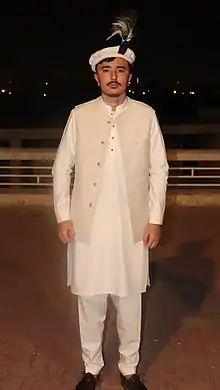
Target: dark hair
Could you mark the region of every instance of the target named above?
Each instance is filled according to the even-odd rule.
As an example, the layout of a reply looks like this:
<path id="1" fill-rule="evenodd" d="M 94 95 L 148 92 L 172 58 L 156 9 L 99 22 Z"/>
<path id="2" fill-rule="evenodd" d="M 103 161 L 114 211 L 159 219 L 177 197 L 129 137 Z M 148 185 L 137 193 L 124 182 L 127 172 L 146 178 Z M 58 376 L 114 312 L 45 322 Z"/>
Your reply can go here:
<path id="1" fill-rule="evenodd" d="M 108 57 L 102 60 L 97 64 L 95 69 L 95 73 L 97 73 L 97 69 L 98 65 L 102 64 L 104 62 L 110 62 L 114 61 L 117 57 Z M 132 74 L 133 70 L 133 64 L 132 64 L 128 62 L 129 68 L 129 73 Z"/>

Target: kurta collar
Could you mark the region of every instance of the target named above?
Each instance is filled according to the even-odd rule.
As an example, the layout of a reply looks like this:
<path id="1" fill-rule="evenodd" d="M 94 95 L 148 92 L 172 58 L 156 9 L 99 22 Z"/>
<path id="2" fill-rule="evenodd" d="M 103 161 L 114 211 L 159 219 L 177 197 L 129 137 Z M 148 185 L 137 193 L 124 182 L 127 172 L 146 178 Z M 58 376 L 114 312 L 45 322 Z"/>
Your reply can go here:
<path id="1" fill-rule="evenodd" d="M 114 115 L 116 115 L 116 116 L 122 113 L 126 108 L 129 102 L 130 98 L 128 97 L 126 97 L 123 103 L 117 106 L 115 112 L 114 110 Z M 111 106 L 106 104 L 103 100 L 101 96 L 100 99 L 100 100 L 103 107 L 106 111 L 109 114 L 107 115 L 111 115 L 112 114 L 112 110 Z"/>

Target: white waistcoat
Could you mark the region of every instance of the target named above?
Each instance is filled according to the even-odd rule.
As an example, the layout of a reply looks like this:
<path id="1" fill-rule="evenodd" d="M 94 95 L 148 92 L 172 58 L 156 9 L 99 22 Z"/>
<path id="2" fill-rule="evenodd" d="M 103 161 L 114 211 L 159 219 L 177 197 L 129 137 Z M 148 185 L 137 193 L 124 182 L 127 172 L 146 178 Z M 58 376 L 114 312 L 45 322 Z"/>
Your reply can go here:
<path id="1" fill-rule="evenodd" d="M 116 127 L 112 127 L 100 183 L 100 188 L 98 196 L 91 226 L 90 242 L 86 243 L 78 242 L 77 238 L 68 245 L 68 266 L 67 270 L 68 284 L 71 288 L 72 293 L 86 296 L 106 294 L 110 294 L 123 297 L 144 292 L 149 283 L 148 264 L 148 248 L 144 246 L 143 241 L 134 244 L 133 240 L 124 171 L 119 141 Z"/>

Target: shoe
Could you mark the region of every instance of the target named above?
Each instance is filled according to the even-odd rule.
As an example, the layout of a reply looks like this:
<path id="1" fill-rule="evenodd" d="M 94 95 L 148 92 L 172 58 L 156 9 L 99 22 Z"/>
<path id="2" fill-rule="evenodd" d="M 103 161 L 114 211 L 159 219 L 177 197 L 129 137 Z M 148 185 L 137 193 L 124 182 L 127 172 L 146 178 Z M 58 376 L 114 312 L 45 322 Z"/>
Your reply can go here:
<path id="1" fill-rule="evenodd" d="M 90 373 L 83 373 L 83 375 L 79 382 L 77 384 L 75 388 L 75 390 L 94 390 L 99 380 L 100 376 L 100 374 L 96 376 Z"/>
<path id="2" fill-rule="evenodd" d="M 129 377 L 125 377 L 125 376 L 121 374 L 121 383 L 122 387 L 126 390 L 147 390 L 147 388 L 143 382 L 142 378 L 138 374 L 134 374 Z"/>

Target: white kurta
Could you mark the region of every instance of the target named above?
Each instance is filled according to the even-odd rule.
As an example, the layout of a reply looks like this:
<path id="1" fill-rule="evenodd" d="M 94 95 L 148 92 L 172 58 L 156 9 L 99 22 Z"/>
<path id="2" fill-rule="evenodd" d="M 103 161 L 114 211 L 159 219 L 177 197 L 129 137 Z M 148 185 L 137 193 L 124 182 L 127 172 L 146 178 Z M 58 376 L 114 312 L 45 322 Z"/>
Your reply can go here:
<path id="1" fill-rule="evenodd" d="M 132 234 L 123 163 L 117 129 L 114 123 L 114 116 L 118 115 L 123 108 L 122 106 L 117 107 L 116 111 L 112 117 L 114 126 L 112 127 L 100 184 L 100 188 L 97 201 L 95 208 L 91 233 L 91 239 L 89 244 L 87 244 L 76 241 L 68 245 L 68 285 L 70 285 L 72 293 L 80 295 L 88 295 L 111 294 L 122 296 L 144 292 L 149 284 L 148 261 L 148 248 L 144 246 L 143 242 L 134 243 Z M 110 110 L 110 107 L 106 106 L 105 109 Z"/>

